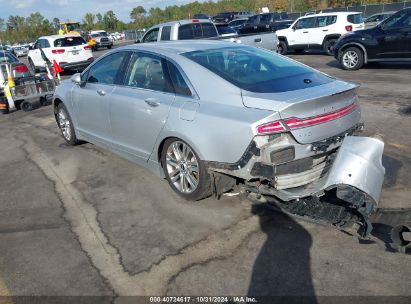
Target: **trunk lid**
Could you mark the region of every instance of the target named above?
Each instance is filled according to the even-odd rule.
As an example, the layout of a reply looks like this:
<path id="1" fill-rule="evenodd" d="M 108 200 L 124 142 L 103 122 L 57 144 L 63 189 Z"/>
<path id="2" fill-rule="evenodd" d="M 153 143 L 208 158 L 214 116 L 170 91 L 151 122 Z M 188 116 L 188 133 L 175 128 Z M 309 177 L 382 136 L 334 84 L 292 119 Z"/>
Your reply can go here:
<path id="1" fill-rule="evenodd" d="M 310 125 L 304 125 L 296 128 L 294 119 L 294 127 L 290 127 L 290 131 L 298 142 L 305 144 L 323 140 L 330 137 L 340 134 L 359 123 L 361 116 L 359 108 L 349 108 L 346 111 L 342 110 L 357 102 L 357 98 L 356 91 L 357 85 L 337 80 L 326 84 L 299 90 L 276 93 L 255 93 L 243 90 L 242 93 L 243 102 L 246 107 L 259 109 L 270 110 L 277 112 L 283 121 L 292 118 L 297 118 L 301 120 L 312 118 L 319 119 L 321 123 Z"/>

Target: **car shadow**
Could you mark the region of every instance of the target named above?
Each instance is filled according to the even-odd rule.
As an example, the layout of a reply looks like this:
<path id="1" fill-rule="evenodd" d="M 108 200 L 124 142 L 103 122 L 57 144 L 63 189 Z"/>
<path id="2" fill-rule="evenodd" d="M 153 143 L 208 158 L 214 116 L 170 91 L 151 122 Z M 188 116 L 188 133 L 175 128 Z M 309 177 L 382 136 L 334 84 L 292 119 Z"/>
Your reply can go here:
<path id="1" fill-rule="evenodd" d="M 382 70 L 387 69 L 400 70 L 404 70 L 411 69 L 411 63 L 405 62 L 372 62 L 365 65 L 359 70 Z M 325 64 L 330 67 L 342 69 L 340 63 L 335 59 L 332 60 Z"/>
<path id="2" fill-rule="evenodd" d="M 248 296 L 258 298 L 258 303 L 280 303 L 286 301 L 294 300 L 298 302 L 304 297 L 304 303 L 317 303 L 315 292 L 312 282 L 310 264 L 310 248 L 312 243 L 312 239 L 309 233 L 300 225 L 290 217 L 282 213 L 274 211 L 262 205 L 257 204 L 252 206 L 252 213 L 258 215 L 260 220 L 261 230 L 265 233 L 267 238 L 256 259 L 253 268 L 248 292 Z"/>

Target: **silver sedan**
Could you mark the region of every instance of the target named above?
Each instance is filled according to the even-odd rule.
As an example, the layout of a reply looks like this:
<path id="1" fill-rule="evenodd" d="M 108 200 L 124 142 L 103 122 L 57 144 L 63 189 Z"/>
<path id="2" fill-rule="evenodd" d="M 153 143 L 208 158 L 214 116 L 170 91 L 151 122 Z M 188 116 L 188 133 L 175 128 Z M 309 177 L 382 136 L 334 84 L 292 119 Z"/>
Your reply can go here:
<path id="1" fill-rule="evenodd" d="M 360 110 L 356 93 L 356 85 L 335 79 L 283 56 L 261 49 L 222 41 L 183 41 L 133 45 L 117 49 L 98 59 L 81 74 L 76 74 L 59 85 L 54 96 L 54 113 L 65 140 L 73 146 L 83 140 L 108 149 L 150 170 L 156 175 L 166 178 L 173 190 L 186 199 L 198 200 L 213 194 L 217 196 L 238 187 L 252 199 L 273 204 L 290 213 L 329 222 L 336 226 L 356 223 L 362 225 L 366 235 L 371 230 L 368 217 L 377 206 L 385 172 L 381 162 L 384 144 L 378 139 L 355 136 L 362 129 Z"/>

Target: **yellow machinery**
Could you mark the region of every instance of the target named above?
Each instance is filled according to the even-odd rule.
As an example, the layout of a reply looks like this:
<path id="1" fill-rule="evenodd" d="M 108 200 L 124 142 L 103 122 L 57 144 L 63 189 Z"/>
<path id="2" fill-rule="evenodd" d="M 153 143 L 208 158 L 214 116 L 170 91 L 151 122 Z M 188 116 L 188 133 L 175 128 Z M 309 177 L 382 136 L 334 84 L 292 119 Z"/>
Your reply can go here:
<path id="1" fill-rule="evenodd" d="M 58 34 L 63 35 L 67 34 L 74 35 L 81 35 L 93 49 L 96 43 L 87 32 L 81 30 L 79 22 L 62 22 L 64 23 L 60 23 L 60 28 Z"/>

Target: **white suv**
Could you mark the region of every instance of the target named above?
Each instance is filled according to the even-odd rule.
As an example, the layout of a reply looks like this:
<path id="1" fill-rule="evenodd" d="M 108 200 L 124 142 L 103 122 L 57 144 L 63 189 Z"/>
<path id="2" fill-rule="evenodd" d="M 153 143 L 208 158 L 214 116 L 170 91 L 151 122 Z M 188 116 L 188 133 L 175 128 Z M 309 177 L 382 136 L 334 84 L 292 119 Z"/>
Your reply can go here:
<path id="1" fill-rule="evenodd" d="M 76 70 L 83 69 L 89 65 L 94 60 L 91 48 L 81 36 L 63 35 L 54 35 L 48 36 L 40 37 L 29 51 L 28 55 L 28 59 L 30 66 L 34 72 L 44 69 L 46 63 L 42 56 L 40 48 L 42 49 L 45 55 L 50 62 L 54 60 L 64 69 L 72 69 Z"/>
<path id="2" fill-rule="evenodd" d="M 289 50 L 293 50 L 297 52 L 301 52 L 305 49 L 323 49 L 329 55 L 333 55 L 332 48 L 333 46 L 340 36 L 352 31 L 364 29 L 364 24 L 362 14 L 358 12 L 334 12 L 332 13 L 324 13 L 311 15 L 298 18 L 289 28 L 280 30 L 276 32 L 280 41 L 279 50 L 280 54 L 286 54 Z"/>

